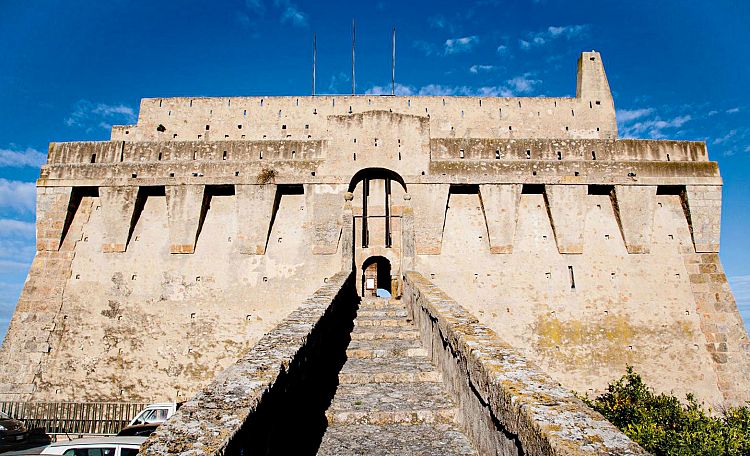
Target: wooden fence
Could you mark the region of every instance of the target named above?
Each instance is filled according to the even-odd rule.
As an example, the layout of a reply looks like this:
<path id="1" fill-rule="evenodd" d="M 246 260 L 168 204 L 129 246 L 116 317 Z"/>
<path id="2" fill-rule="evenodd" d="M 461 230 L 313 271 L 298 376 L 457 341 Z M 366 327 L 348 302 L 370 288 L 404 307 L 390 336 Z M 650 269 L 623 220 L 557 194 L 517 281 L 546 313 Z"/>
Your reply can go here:
<path id="1" fill-rule="evenodd" d="M 116 434 L 132 420 L 138 412 L 149 404 L 143 403 L 70 402 L 22 402 L 0 401 L 0 410 L 10 416 L 24 422 L 29 429 L 43 429 L 45 433 L 50 435 L 69 434 L 73 435 L 90 434 Z"/>

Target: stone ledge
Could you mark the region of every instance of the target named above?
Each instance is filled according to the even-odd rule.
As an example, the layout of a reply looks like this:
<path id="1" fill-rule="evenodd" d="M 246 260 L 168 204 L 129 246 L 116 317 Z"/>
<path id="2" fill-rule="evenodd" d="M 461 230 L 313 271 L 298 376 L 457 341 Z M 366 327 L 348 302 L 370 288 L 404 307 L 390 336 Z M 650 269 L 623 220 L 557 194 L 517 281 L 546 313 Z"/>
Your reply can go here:
<path id="1" fill-rule="evenodd" d="M 515 436 L 524 455 L 642 455 L 649 454 L 611 424 L 601 415 L 591 409 L 503 341 L 490 329 L 479 323 L 477 319 L 427 279 L 415 272 L 406 272 L 405 277 L 405 290 L 404 297 L 411 312 L 425 314 L 438 331 L 443 343 L 448 345 L 461 370 L 461 376 L 468 379 L 472 390 L 479 398 L 482 405 L 503 428 L 498 430 Z"/>
<path id="2" fill-rule="evenodd" d="M 140 455 L 215 455 L 223 453 L 233 436 L 238 433 L 249 416 L 254 412 L 282 374 L 288 372 L 296 356 L 308 343 L 316 327 L 331 305 L 346 289 L 347 283 L 353 280 L 352 271 L 342 271 L 329 278 L 327 284 L 318 290 L 270 332 L 261 338 L 253 348 L 232 366 L 225 370 L 191 400 L 185 403 L 175 415 L 157 429 L 156 433 L 141 447 Z"/>

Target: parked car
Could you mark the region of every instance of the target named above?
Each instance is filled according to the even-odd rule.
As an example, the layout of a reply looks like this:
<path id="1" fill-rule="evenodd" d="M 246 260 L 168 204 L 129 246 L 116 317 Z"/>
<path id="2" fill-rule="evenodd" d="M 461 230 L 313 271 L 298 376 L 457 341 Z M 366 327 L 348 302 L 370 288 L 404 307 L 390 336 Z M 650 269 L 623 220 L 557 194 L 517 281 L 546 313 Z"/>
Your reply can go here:
<path id="1" fill-rule="evenodd" d="M 26 441 L 28 434 L 26 426 L 20 421 L 13 418 L 2 412 L 0 412 L 0 446 L 9 446 Z"/>
<path id="2" fill-rule="evenodd" d="M 146 441 L 146 437 L 139 436 L 139 437 L 132 436 L 126 437 L 117 436 L 115 437 L 105 437 L 87 438 L 57 442 L 50 445 L 43 449 L 39 454 L 46 455 L 83 456 L 135 456 L 138 454 L 141 444 Z"/>
<path id="3" fill-rule="evenodd" d="M 165 421 L 174 414 L 181 404 L 175 403 L 157 403 L 149 405 L 136 415 L 136 416 L 128 425 L 128 427 L 141 424 L 146 424 L 161 423 Z"/>
<path id="4" fill-rule="evenodd" d="M 161 423 L 152 423 L 148 424 L 143 424 L 128 426 L 122 429 L 117 435 L 120 436 L 142 436 L 147 437 L 151 435 Z"/>

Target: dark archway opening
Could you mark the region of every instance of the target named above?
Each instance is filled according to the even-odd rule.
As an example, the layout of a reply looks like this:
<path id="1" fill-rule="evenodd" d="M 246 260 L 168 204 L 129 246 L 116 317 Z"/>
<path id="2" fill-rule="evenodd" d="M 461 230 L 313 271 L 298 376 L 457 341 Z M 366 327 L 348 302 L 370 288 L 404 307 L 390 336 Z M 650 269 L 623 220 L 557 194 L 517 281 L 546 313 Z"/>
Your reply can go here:
<path id="1" fill-rule="evenodd" d="M 363 263 L 361 276 L 363 296 L 391 297 L 392 293 L 392 285 L 391 266 L 390 262 L 387 258 L 380 256 L 374 256 L 369 258 Z"/>

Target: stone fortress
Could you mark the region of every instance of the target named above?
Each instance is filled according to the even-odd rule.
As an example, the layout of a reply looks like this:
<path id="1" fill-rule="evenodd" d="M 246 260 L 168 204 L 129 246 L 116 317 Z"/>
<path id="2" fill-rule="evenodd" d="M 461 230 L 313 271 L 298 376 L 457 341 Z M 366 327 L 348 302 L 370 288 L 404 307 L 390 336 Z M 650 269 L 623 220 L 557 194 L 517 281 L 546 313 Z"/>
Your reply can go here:
<path id="1" fill-rule="evenodd" d="M 183 401 L 192 397 L 237 360 L 318 289 L 329 287 L 339 271 L 352 270 L 357 294 L 368 297 L 376 287 L 407 298 L 410 281 L 436 287 L 565 389 L 593 395 L 632 365 L 658 390 L 683 395 L 689 391 L 713 407 L 750 401 L 750 344 L 718 257 L 722 182 L 716 162 L 709 161 L 704 142 L 618 139 L 614 103 L 599 53 L 583 52 L 578 63 L 575 98 L 523 98 L 359 96 L 184 98 L 143 99 L 137 125 L 113 127 L 110 142 L 53 143 L 37 184 L 37 252 L 0 353 L 0 400 Z"/>

